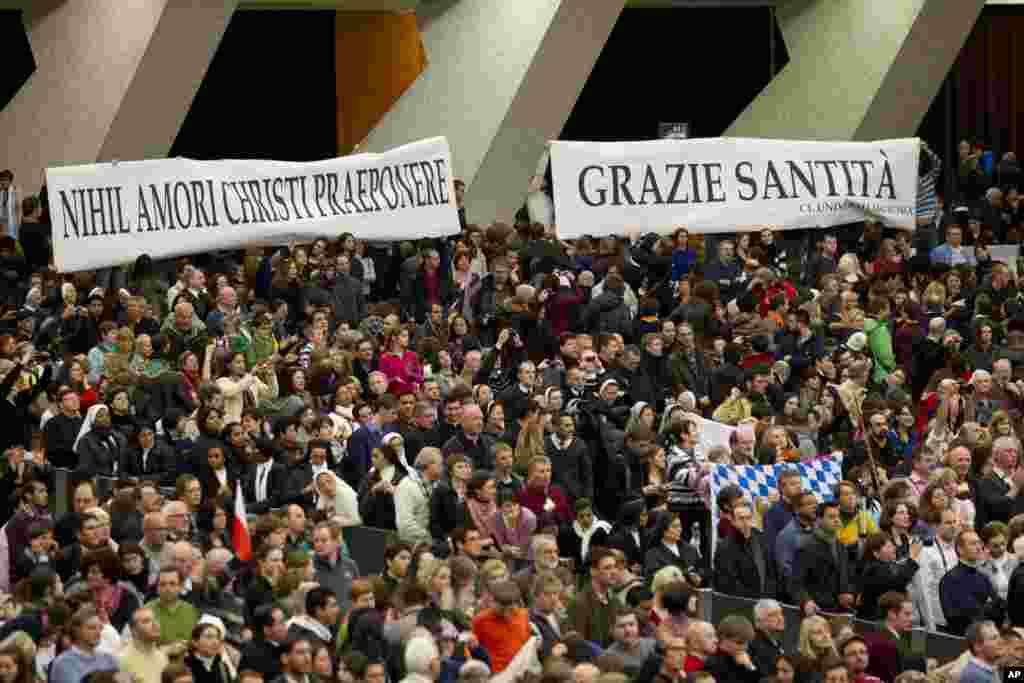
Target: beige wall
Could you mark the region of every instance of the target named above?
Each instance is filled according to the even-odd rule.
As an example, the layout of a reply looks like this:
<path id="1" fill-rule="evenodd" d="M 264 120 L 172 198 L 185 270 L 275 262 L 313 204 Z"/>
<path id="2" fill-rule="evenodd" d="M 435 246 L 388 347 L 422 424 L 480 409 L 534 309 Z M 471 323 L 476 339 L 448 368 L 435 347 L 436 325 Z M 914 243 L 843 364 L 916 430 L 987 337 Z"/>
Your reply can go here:
<path id="1" fill-rule="evenodd" d="M 28 191 L 36 191 L 43 181 L 46 166 L 87 163 L 118 158 L 142 158 L 167 154 L 238 0 L 67 0 L 62 3 L 37 3 L 25 10 L 26 27 L 38 67 L 0 115 L 0 135 L 4 140 L 4 163 L 15 172 L 16 182 Z"/>
<path id="2" fill-rule="evenodd" d="M 467 181 L 467 215 L 471 221 L 488 223 L 496 218 L 509 221 L 524 200 L 527 184 L 543 152 L 546 141 L 558 136 L 623 6 L 624 0 L 441 0 L 421 6 L 421 31 L 429 65 L 369 135 L 361 150 L 379 151 L 425 137 L 444 135 L 449 138 L 456 175 Z"/>
<path id="3" fill-rule="evenodd" d="M 982 0 L 790 0 L 779 3 L 777 16 L 791 60 L 729 128 L 726 135 L 801 139 L 838 140 L 904 137 L 914 135 L 984 5 Z"/>

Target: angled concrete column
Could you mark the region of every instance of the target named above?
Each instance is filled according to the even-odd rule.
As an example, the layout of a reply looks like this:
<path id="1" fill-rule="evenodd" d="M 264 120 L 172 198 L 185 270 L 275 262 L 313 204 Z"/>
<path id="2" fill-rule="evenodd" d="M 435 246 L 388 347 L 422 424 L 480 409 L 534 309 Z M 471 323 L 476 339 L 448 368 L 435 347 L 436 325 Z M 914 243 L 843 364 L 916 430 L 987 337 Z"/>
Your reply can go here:
<path id="1" fill-rule="evenodd" d="M 33 3 L 25 11 L 25 23 L 38 68 L 0 115 L 0 129 L 5 135 L 5 161 L 15 173 L 17 182 L 31 192 L 40 187 L 46 166 L 164 156 L 169 150 L 230 19 L 238 0 L 68 0 Z"/>
<path id="2" fill-rule="evenodd" d="M 456 174 L 467 182 L 467 216 L 472 222 L 488 223 L 496 219 L 510 221 L 524 200 L 528 183 L 549 140 L 558 137 L 624 5 L 626 0 L 444 0 L 420 6 L 421 30 L 428 61 L 427 68 L 371 132 L 361 150 L 378 151 L 416 139 L 442 134 L 449 138 Z"/>
<path id="3" fill-rule="evenodd" d="M 791 60 L 730 127 L 726 135 L 777 138 L 859 140 L 913 136 L 985 4 L 985 0 L 785 0 L 777 7 L 777 17 Z"/>

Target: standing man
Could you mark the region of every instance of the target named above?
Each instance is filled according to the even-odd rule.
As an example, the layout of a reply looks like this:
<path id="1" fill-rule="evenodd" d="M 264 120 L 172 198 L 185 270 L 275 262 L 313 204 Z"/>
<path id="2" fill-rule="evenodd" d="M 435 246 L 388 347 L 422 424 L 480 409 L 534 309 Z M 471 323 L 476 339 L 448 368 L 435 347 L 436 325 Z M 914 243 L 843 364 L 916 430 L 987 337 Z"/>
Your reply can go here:
<path id="1" fill-rule="evenodd" d="M 868 647 L 863 636 L 855 633 L 840 642 L 838 650 L 840 655 L 844 660 L 851 679 L 849 683 L 882 683 L 881 679 L 867 673 L 869 658 Z"/>
<path id="2" fill-rule="evenodd" d="M 838 542 L 837 535 L 841 522 L 838 500 L 823 502 L 818 509 L 818 523 L 812 534 L 803 538 L 795 553 L 794 570 L 789 591 L 798 601 L 805 614 L 812 614 L 820 609 L 833 610 L 851 610 L 854 605 L 854 590 L 849 556 Z"/>
<path id="3" fill-rule="evenodd" d="M 705 662 L 704 670 L 713 675 L 715 681 L 727 681 L 731 683 L 758 683 L 762 676 L 756 667 L 747 649 L 754 636 L 754 629 L 748 618 L 737 615 L 729 615 L 722 619 L 717 629 L 718 641 L 718 653 L 707 658 Z"/>
<path id="4" fill-rule="evenodd" d="M 597 643 L 602 647 L 606 647 L 610 641 L 612 623 L 611 620 L 612 606 L 609 599 L 609 590 L 614 586 L 619 574 L 616 559 L 606 548 L 594 548 L 590 554 L 591 580 L 583 590 L 577 592 L 569 606 L 568 613 L 568 621 L 585 640 Z"/>
<path id="5" fill-rule="evenodd" d="M 1001 652 L 1001 640 L 999 631 L 994 622 L 985 620 L 972 623 L 967 629 L 966 636 L 971 655 L 959 678 L 959 683 L 997 683 L 997 677 L 995 671 L 995 663 Z"/>
<path id="6" fill-rule="evenodd" d="M 640 637 L 639 623 L 635 612 L 628 609 L 618 609 L 613 616 L 613 626 L 612 630 L 613 644 L 606 650 L 606 654 L 613 654 L 622 658 L 627 673 L 634 673 L 639 671 L 647 659 L 654 651 L 657 641 L 653 638 L 644 638 Z"/>
<path id="7" fill-rule="evenodd" d="M 98 652 L 97 648 L 100 642 L 103 624 L 96 609 L 90 606 L 84 606 L 74 613 L 68 626 L 72 641 L 72 647 L 61 654 L 52 663 L 49 678 L 49 683 L 79 683 L 89 674 L 96 671 L 118 671 L 118 664 L 112 655 Z"/>
<path id="8" fill-rule="evenodd" d="M 421 450 L 416 457 L 415 464 L 417 472 L 403 478 L 396 487 L 394 498 L 398 536 L 401 541 L 410 545 L 414 545 L 421 542 L 429 543 L 433 540 L 429 529 L 430 519 L 430 499 L 432 491 L 443 474 L 444 468 L 441 452 L 435 448 L 429 447 Z"/>
<path id="9" fill-rule="evenodd" d="M 878 602 L 880 612 L 885 615 L 882 629 L 865 635 L 864 639 L 868 652 L 867 672 L 885 681 L 892 681 L 900 673 L 907 670 L 926 671 L 925 660 L 911 654 L 910 634 L 913 624 L 914 608 L 907 594 L 891 591 L 882 595 Z"/>
<path id="10" fill-rule="evenodd" d="M 756 667 L 763 672 L 772 671 L 778 656 L 786 654 L 783 644 L 783 638 L 785 630 L 785 615 L 780 603 L 772 599 L 761 599 L 755 604 L 753 612 L 754 616 L 755 636 L 749 645 L 748 649 Z"/>
<path id="11" fill-rule="evenodd" d="M 161 567 L 158 582 L 158 598 L 148 603 L 145 607 L 152 611 L 160 627 L 161 644 L 168 644 L 177 641 L 189 641 L 192 636 L 192 630 L 198 622 L 199 614 L 194 606 L 180 598 L 183 583 L 181 571 L 175 566 Z"/>
<path id="12" fill-rule="evenodd" d="M 331 525 L 327 522 L 319 522 L 313 531 L 313 546 L 314 554 L 313 563 L 316 581 L 322 586 L 331 590 L 342 610 L 347 613 L 350 606 L 351 590 L 352 581 L 359 575 L 359 570 L 353 559 L 341 557 L 340 545 L 335 539 Z"/>
<path id="13" fill-rule="evenodd" d="M 160 683 L 162 671 L 166 668 L 169 662 L 167 654 L 159 647 L 161 638 L 160 625 L 152 611 L 146 608 L 141 608 L 135 611 L 131 623 L 132 640 L 117 658 L 122 671 L 132 674 L 140 683 Z"/>

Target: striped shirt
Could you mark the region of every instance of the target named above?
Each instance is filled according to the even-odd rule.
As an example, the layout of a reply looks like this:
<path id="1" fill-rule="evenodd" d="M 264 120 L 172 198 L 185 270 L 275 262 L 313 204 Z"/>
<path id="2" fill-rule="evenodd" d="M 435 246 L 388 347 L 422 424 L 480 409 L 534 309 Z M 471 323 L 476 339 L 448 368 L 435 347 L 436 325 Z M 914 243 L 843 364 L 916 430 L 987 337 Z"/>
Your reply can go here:
<path id="1" fill-rule="evenodd" d="M 931 162 L 931 169 L 924 175 L 919 178 L 917 193 L 917 202 L 916 214 L 917 218 L 934 219 L 938 209 L 938 203 L 936 191 L 936 184 L 942 168 L 942 160 L 926 146 L 922 145 L 922 152 L 928 155 Z"/>

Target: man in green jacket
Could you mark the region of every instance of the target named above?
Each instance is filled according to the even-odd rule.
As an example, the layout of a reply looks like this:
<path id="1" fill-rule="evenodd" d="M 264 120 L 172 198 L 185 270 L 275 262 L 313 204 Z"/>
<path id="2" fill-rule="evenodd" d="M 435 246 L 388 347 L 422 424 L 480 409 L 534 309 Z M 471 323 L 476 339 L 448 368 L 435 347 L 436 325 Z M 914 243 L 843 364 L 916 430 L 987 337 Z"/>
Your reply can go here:
<path id="1" fill-rule="evenodd" d="M 890 307 L 887 299 L 869 301 L 867 310 L 869 317 L 864 320 L 864 331 L 868 339 L 869 346 L 874 363 L 872 379 L 875 385 L 883 384 L 888 375 L 896 369 L 896 362 L 892 346 L 892 338 L 888 323 L 890 312 Z"/>
<path id="2" fill-rule="evenodd" d="M 191 641 L 192 630 L 197 623 L 200 615 L 193 605 L 181 599 L 179 595 L 183 584 L 183 577 L 175 566 L 161 568 L 158 583 L 158 598 L 144 606 L 151 610 L 160 625 L 161 645 L 182 641 Z"/>

